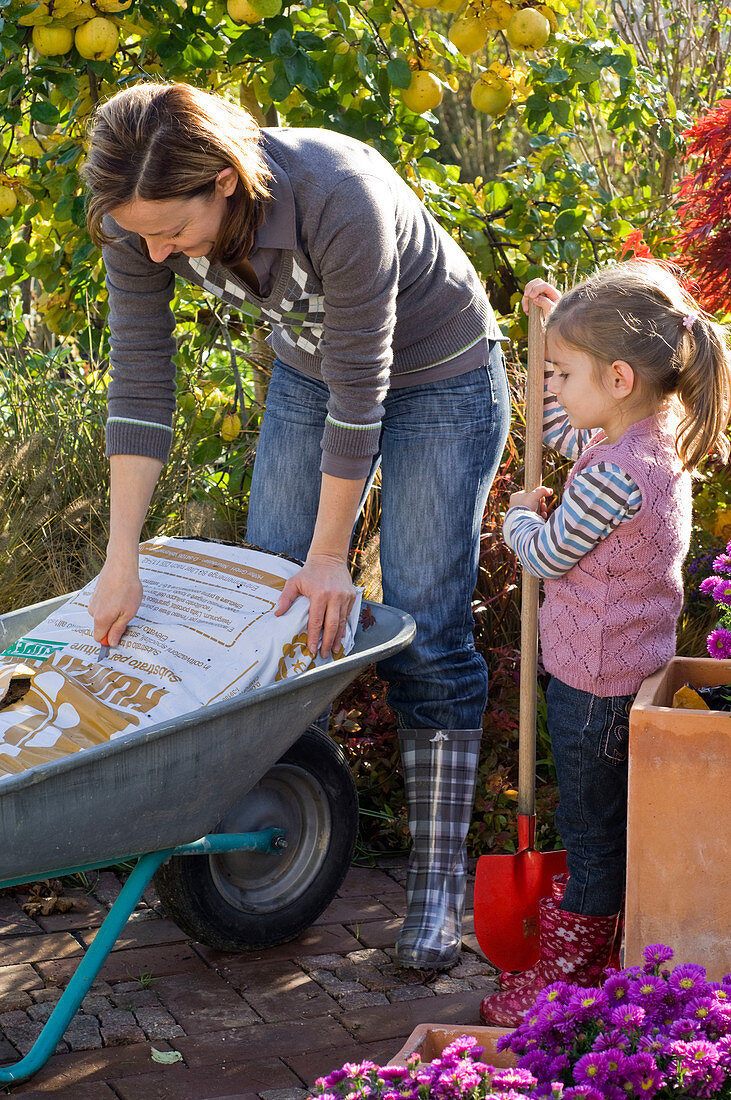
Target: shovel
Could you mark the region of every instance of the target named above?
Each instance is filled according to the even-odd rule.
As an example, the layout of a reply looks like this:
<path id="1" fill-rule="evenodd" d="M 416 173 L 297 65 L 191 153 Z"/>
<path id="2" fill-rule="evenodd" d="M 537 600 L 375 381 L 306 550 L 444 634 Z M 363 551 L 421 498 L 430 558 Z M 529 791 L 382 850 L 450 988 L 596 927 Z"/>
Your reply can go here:
<path id="1" fill-rule="evenodd" d="M 541 898 L 550 896 L 552 876 L 566 871 L 566 851 L 539 852 L 534 847 L 536 826 L 535 801 L 538 621 L 539 579 L 524 571 L 522 579 L 519 723 L 518 850 L 516 854 L 487 854 L 477 860 L 474 897 L 474 927 L 479 946 L 490 961 L 502 970 L 525 970 L 539 959 L 538 908 Z M 526 400 L 525 491 L 531 491 L 541 483 L 542 418 L 545 345 L 541 309 L 536 303 L 530 303 Z"/>

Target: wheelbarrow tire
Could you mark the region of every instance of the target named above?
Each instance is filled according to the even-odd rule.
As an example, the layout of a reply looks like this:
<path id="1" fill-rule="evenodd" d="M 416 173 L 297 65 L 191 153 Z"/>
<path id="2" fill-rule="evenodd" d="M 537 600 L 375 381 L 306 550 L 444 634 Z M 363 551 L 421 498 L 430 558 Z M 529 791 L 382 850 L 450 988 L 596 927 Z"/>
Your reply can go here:
<path id="1" fill-rule="evenodd" d="M 358 830 L 358 802 L 354 780 L 340 747 L 327 735 L 310 728 L 228 814 L 217 827 L 216 832 L 247 832 L 278 826 L 286 831 L 287 848 L 272 855 L 236 852 L 213 856 L 174 856 L 156 873 L 154 883 L 164 908 L 171 919 L 192 938 L 220 951 L 245 952 L 278 945 L 296 938 L 314 922 L 334 897 L 350 866 Z"/>

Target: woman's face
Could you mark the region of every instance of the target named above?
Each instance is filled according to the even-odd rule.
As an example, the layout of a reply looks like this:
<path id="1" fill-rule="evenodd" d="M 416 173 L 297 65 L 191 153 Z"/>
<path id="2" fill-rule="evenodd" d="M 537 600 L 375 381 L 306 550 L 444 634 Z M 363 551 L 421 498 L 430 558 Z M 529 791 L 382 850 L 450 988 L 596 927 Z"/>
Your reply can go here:
<path id="1" fill-rule="evenodd" d="M 226 210 L 226 199 L 236 188 L 237 178 L 232 169 L 226 169 L 218 175 L 213 195 L 163 200 L 147 200 L 137 198 L 110 210 L 110 214 L 123 230 L 136 233 L 145 240 L 151 259 L 155 262 L 162 262 L 172 253 L 183 253 L 190 257 L 204 256 L 214 247 Z"/>

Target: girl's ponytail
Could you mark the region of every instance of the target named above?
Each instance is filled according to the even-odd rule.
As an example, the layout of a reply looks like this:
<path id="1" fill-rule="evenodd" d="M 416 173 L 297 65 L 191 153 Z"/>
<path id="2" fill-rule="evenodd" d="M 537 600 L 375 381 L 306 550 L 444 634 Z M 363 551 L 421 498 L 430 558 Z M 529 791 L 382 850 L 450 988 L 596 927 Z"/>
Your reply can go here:
<path id="1" fill-rule="evenodd" d="M 676 391 L 685 413 L 678 429 L 676 442 L 678 453 L 686 469 L 695 469 L 704 457 L 715 448 L 719 450 L 724 460 L 728 459 L 731 446 L 725 432 L 731 418 L 731 356 L 724 328 L 704 316 L 694 316 L 691 312 L 679 321 L 682 333 L 677 348 L 677 363 L 678 371 Z"/>

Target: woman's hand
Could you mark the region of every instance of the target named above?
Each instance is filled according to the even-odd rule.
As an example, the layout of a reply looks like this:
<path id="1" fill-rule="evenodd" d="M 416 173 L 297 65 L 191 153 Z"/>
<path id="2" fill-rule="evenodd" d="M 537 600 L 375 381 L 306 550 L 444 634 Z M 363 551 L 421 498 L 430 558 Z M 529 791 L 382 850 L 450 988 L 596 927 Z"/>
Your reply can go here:
<path id="1" fill-rule="evenodd" d="M 523 507 L 540 515 L 542 519 L 547 520 L 547 498 L 551 496 L 554 491 L 549 487 L 541 485 L 531 492 L 521 491 L 514 493 L 510 496 L 509 503 L 509 507 Z"/>
<path id="2" fill-rule="evenodd" d="M 316 654 L 321 635 L 320 653 L 324 659 L 339 648 L 344 636 L 348 617 L 355 601 L 356 594 L 345 559 L 334 555 L 319 554 L 311 552 L 301 570 L 287 581 L 274 613 L 278 616 L 286 612 L 298 596 L 303 595 L 310 600 L 307 647 L 312 654 Z"/>
<path id="3" fill-rule="evenodd" d="M 542 279 L 537 278 L 530 281 L 526 286 L 523 293 L 522 304 L 523 311 L 527 314 L 532 301 L 539 305 L 546 316 L 550 314 L 562 296 L 556 288 Z"/>
<path id="4" fill-rule="evenodd" d="M 142 600 L 143 591 L 138 572 L 137 555 L 133 560 L 127 560 L 108 558 L 100 573 L 89 604 L 89 611 L 94 620 L 93 636 L 100 644 L 105 637 L 111 647 L 117 646 L 129 622 L 136 613 Z"/>

